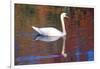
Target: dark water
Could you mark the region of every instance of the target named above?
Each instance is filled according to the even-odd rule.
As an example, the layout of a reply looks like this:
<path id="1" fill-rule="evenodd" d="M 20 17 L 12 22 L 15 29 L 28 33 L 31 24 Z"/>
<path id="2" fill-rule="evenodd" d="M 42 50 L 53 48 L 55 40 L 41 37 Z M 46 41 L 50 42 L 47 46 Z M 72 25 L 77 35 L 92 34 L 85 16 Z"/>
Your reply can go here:
<path id="1" fill-rule="evenodd" d="M 15 4 L 15 65 L 22 65 L 35 64 L 52 63 L 70 62 L 85 61 L 93 61 L 94 59 L 94 28 L 93 24 L 94 16 L 94 9 L 92 8 L 69 7 L 59 6 L 47 6 L 37 5 L 19 4 Z M 64 12 L 68 13 L 69 19 L 64 19 L 65 21 L 65 25 L 67 34 L 66 36 L 65 51 L 68 55 L 66 58 L 61 55 L 62 48 L 63 44 L 63 40 L 64 39 L 60 38 L 58 40 L 50 42 L 47 42 L 33 39 L 37 36 L 38 33 L 32 29 L 32 26 L 40 27 L 54 27 L 62 31 L 61 23 L 60 19 L 60 15 L 63 11 Z M 42 39 L 44 39 L 50 40 L 50 38 L 46 37 Z M 53 37 L 51 38 L 56 38 L 57 37 Z"/>

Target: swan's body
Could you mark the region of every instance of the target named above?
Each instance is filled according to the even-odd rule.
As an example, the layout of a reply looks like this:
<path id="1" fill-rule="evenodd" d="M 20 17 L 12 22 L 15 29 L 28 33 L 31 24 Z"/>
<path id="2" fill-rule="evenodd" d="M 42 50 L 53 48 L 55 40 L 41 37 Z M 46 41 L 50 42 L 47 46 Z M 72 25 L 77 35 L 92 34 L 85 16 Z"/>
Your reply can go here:
<path id="1" fill-rule="evenodd" d="M 40 34 L 46 36 L 60 36 L 58 37 L 62 36 L 66 35 L 66 34 L 60 31 L 55 28 L 51 27 L 39 28 L 33 26 L 32 28 L 38 32 Z"/>
<path id="2" fill-rule="evenodd" d="M 40 34 L 38 35 L 40 36 L 37 36 L 36 40 L 47 41 L 47 42 L 51 41 L 55 41 L 59 39 L 61 37 L 62 37 L 66 36 L 66 32 L 64 22 L 64 17 L 69 17 L 65 15 L 67 14 L 65 13 L 61 13 L 61 17 L 60 15 L 62 27 L 62 32 L 59 30 L 53 27 L 50 27 L 38 28 L 34 26 L 31 27 Z M 63 40 L 63 45 L 62 52 L 61 52 L 64 57 L 68 56 L 67 55 L 67 53 L 66 55 L 64 51 L 65 47 L 65 37 Z"/>

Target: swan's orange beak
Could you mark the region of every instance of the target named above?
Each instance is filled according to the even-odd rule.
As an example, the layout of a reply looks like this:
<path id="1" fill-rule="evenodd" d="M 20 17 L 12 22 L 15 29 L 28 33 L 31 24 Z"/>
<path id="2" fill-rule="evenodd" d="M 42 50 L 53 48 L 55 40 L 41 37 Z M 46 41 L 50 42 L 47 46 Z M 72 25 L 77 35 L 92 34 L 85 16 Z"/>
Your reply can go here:
<path id="1" fill-rule="evenodd" d="M 66 16 L 64 17 L 68 18 L 70 17 Z"/>

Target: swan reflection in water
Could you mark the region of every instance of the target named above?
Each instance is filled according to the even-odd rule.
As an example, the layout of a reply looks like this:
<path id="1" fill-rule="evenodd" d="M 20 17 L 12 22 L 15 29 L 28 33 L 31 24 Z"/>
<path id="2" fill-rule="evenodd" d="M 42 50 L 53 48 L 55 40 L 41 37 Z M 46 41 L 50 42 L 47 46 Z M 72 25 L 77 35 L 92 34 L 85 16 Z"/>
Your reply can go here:
<path id="1" fill-rule="evenodd" d="M 49 42 L 53 42 L 59 40 L 61 38 L 63 38 L 63 45 L 61 54 L 65 57 L 67 57 L 67 54 L 65 52 L 65 46 L 66 36 L 61 37 L 57 36 L 46 36 L 38 34 L 39 35 L 34 36 L 33 40 L 38 40 L 36 41 L 40 40 L 39 41 Z"/>
<path id="2" fill-rule="evenodd" d="M 39 35 L 37 35 L 32 39 L 37 40 L 48 42 L 51 42 L 59 40 L 61 37 L 57 36 L 46 36 L 38 34 Z"/>

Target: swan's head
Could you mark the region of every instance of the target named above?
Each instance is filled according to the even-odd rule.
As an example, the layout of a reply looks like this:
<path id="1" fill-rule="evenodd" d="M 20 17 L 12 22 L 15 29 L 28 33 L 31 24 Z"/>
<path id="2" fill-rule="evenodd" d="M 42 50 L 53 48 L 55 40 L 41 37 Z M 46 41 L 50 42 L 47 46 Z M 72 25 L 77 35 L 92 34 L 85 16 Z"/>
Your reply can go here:
<path id="1" fill-rule="evenodd" d="M 68 19 L 67 13 L 63 12 L 62 14 L 61 12 L 61 17 L 67 17 Z"/>

